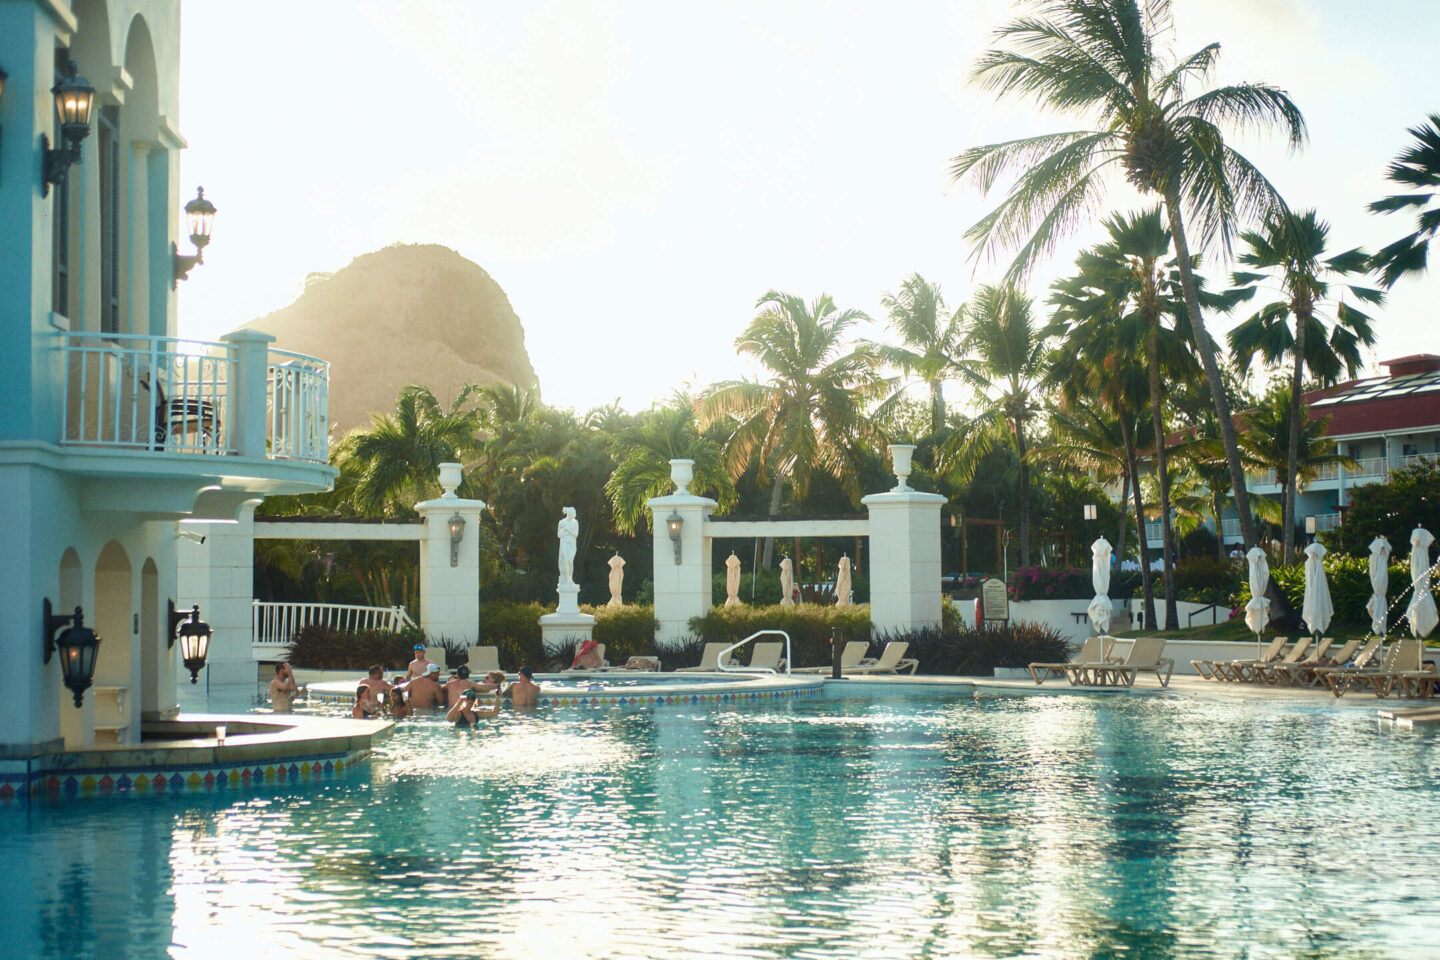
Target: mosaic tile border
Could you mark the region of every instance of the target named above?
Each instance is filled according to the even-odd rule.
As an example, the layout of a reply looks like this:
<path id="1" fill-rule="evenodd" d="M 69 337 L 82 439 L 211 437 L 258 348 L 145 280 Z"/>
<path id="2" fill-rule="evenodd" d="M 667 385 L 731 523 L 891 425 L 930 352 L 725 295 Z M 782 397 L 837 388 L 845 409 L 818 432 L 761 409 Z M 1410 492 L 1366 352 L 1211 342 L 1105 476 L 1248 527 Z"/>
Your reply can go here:
<path id="1" fill-rule="evenodd" d="M 543 706 L 629 706 L 684 705 L 783 699 L 822 694 L 824 689 L 821 684 L 747 691 L 740 690 L 714 693 L 686 692 L 671 694 L 580 694 L 539 698 L 539 704 Z M 312 691 L 308 699 L 326 703 L 350 703 L 354 697 L 322 691 Z"/>
<path id="2" fill-rule="evenodd" d="M 371 750 L 367 748 L 355 751 L 241 764 L 219 763 L 188 765 L 157 765 L 77 770 L 0 773 L 0 803 L 40 799 L 51 800 L 128 794 L 136 796 L 158 796 L 200 793 L 290 782 L 313 781 L 342 775 L 369 757 Z"/>

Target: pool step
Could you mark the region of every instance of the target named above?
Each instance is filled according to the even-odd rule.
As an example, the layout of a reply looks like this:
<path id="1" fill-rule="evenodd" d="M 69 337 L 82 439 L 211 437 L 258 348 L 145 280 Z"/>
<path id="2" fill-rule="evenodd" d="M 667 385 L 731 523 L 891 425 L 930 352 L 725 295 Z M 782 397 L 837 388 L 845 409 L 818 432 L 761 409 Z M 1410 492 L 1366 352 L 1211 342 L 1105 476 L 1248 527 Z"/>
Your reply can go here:
<path id="1" fill-rule="evenodd" d="M 1384 709 L 1377 712 L 1382 719 L 1392 720 L 1402 727 L 1413 728 L 1416 724 L 1433 723 L 1440 722 L 1440 707 L 1425 707 L 1394 710 Z"/>

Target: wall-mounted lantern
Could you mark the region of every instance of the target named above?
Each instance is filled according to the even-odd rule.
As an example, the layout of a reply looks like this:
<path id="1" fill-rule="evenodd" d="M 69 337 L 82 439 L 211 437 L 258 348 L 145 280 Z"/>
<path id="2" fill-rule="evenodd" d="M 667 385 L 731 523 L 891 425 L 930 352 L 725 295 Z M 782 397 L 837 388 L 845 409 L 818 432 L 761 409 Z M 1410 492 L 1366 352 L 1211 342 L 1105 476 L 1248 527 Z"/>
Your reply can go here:
<path id="1" fill-rule="evenodd" d="M 76 708 L 81 707 L 83 695 L 93 682 L 100 640 L 93 631 L 83 625 L 83 609 L 77 606 L 73 615 L 56 615 L 48 598 L 43 601 L 44 637 L 44 663 L 48 664 L 56 652 L 60 654 L 63 683 L 73 694 Z"/>
<path id="2" fill-rule="evenodd" d="M 674 548 L 675 562 L 678 566 L 681 561 L 681 539 L 684 520 L 678 512 L 673 511 L 666 520 L 668 531 Z"/>
<path id="3" fill-rule="evenodd" d="M 63 183 L 71 164 L 80 162 L 81 156 L 81 143 L 89 134 L 96 90 L 83 78 L 78 76 L 76 63 L 70 61 L 65 75 L 52 87 L 63 144 L 51 149 L 48 137 L 42 134 L 42 196 L 48 196 L 50 185 Z"/>
<path id="4" fill-rule="evenodd" d="M 198 672 L 205 667 L 208 656 L 208 649 L 212 633 L 210 626 L 199 618 L 199 606 L 195 604 L 189 612 L 175 613 L 171 600 L 171 611 L 172 637 L 177 622 L 179 626 L 178 634 L 183 665 L 190 671 L 192 684 L 198 683 Z"/>
<path id="5" fill-rule="evenodd" d="M 214 219 L 217 209 L 204 195 L 203 187 L 198 187 L 196 198 L 188 202 L 184 208 L 192 242 L 197 252 L 192 256 L 178 254 L 178 246 L 172 243 L 173 266 L 172 289 L 178 280 L 187 279 L 189 271 L 197 264 L 203 264 L 203 251 L 210 241 Z"/>
<path id="6" fill-rule="evenodd" d="M 452 568 L 458 566 L 458 556 L 459 546 L 463 539 L 466 521 L 457 511 L 448 521 L 448 526 L 450 535 L 451 553 L 450 560 Z"/>

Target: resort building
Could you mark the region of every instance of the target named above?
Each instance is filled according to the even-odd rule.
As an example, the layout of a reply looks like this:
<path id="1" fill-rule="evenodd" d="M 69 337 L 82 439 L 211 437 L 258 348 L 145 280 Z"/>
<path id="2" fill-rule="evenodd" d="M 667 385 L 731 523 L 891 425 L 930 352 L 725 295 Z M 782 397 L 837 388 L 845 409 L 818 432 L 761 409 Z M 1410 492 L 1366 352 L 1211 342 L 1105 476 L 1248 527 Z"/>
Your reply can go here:
<path id="1" fill-rule="evenodd" d="M 10 692 L 0 700 L 0 760 L 141 740 L 141 724 L 176 713 L 176 682 L 187 682 L 170 606 L 191 607 L 176 591 L 176 543 L 186 522 L 233 522 L 244 505 L 266 494 L 328 490 L 327 367 L 321 360 L 272 350 L 267 335 L 245 330 L 209 344 L 178 337 L 177 281 L 198 264 L 216 210 L 193 186 L 186 186 L 188 227 L 180 229 L 179 0 L 17 0 L 0 4 L 0 385 L 0 601 L 9 614 L 0 625 L 0 653 L 13 672 Z M 83 614 L 83 624 L 41 619 L 49 606 L 55 615 Z"/>
<path id="2" fill-rule="evenodd" d="M 1440 461 L 1440 355 L 1423 353 L 1381 362 L 1387 374 L 1350 381 L 1305 395 L 1311 419 L 1329 418 L 1325 435 L 1336 444 L 1337 452 L 1355 461 L 1355 467 L 1336 466 L 1324 468 L 1298 490 L 1296 500 L 1297 525 L 1313 515 L 1317 533 L 1339 526 L 1354 487 L 1387 480 L 1391 471 L 1425 460 Z M 1249 478 L 1249 493 L 1279 499 L 1282 490 L 1273 471 Z M 1224 543 L 1240 543 L 1239 521 L 1232 517 L 1224 520 Z M 1148 544 L 1157 549 L 1161 543 L 1160 523 L 1146 522 Z"/>

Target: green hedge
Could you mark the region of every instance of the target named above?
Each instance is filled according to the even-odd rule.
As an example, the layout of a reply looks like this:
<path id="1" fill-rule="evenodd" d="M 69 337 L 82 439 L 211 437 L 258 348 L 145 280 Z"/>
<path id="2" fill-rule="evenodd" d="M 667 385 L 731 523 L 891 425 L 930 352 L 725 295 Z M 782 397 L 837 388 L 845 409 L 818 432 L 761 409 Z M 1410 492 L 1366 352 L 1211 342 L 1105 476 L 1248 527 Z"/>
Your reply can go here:
<path id="1" fill-rule="evenodd" d="M 833 629 L 840 628 L 846 640 L 868 640 L 871 634 L 868 604 L 839 607 L 831 605 L 803 604 L 783 606 L 778 605 L 763 607 L 714 607 L 705 615 L 691 619 L 689 625 L 693 635 L 704 642 L 735 642 L 763 629 L 783 630 L 790 635 L 793 666 L 819 665 L 830 662 L 831 640 Z"/>
<path id="2" fill-rule="evenodd" d="M 321 625 L 311 625 L 300 630 L 289 645 L 288 659 L 292 666 L 301 668 L 363 671 L 373 664 L 379 664 L 387 671 L 404 671 L 413 657 L 413 648 L 416 643 L 427 643 L 424 632 L 415 627 L 398 632 L 380 631 L 342 631 Z"/>
<path id="3" fill-rule="evenodd" d="M 916 673 L 934 675 L 990 676 L 996 667 L 1023 667 L 1032 662 L 1063 662 L 1070 658 L 1071 648 L 1066 638 L 1050 627 L 1025 621 L 977 629 L 954 625 L 897 632 L 871 641 L 871 655 L 877 655 L 885 640 L 907 641 L 906 657 L 919 660 Z"/>
<path id="4" fill-rule="evenodd" d="M 480 606 L 480 643 L 497 645 L 502 667 L 511 671 L 526 663 L 533 666 L 547 663 L 542 641 L 539 620 L 541 616 L 554 610 L 537 603 L 515 603 L 504 601 L 485 601 Z M 606 659 L 612 663 L 623 663 L 630 655 L 655 654 L 654 636 L 657 625 L 652 606 L 628 605 L 616 607 L 581 605 L 581 611 L 597 617 L 592 639 L 606 645 Z"/>
<path id="5" fill-rule="evenodd" d="M 1370 619 L 1366 607 L 1372 592 L 1368 570 L 1368 559 L 1329 553 L 1323 560 L 1337 623 L 1368 623 Z M 1304 564 L 1271 566 L 1272 577 L 1297 613 L 1302 609 L 1304 592 Z M 1403 606 L 1396 606 L 1398 600 L 1410 590 L 1410 573 L 1407 564 L 1392 564 L 1389 569 L 1387 599 L 1392 608 L 1390 620 L 1393 625 L 1403 614 Z M 1242 585 L 1235 602 L 1236 607 L 1242 608 L 1252 599 L 1247 579 Z"/>

